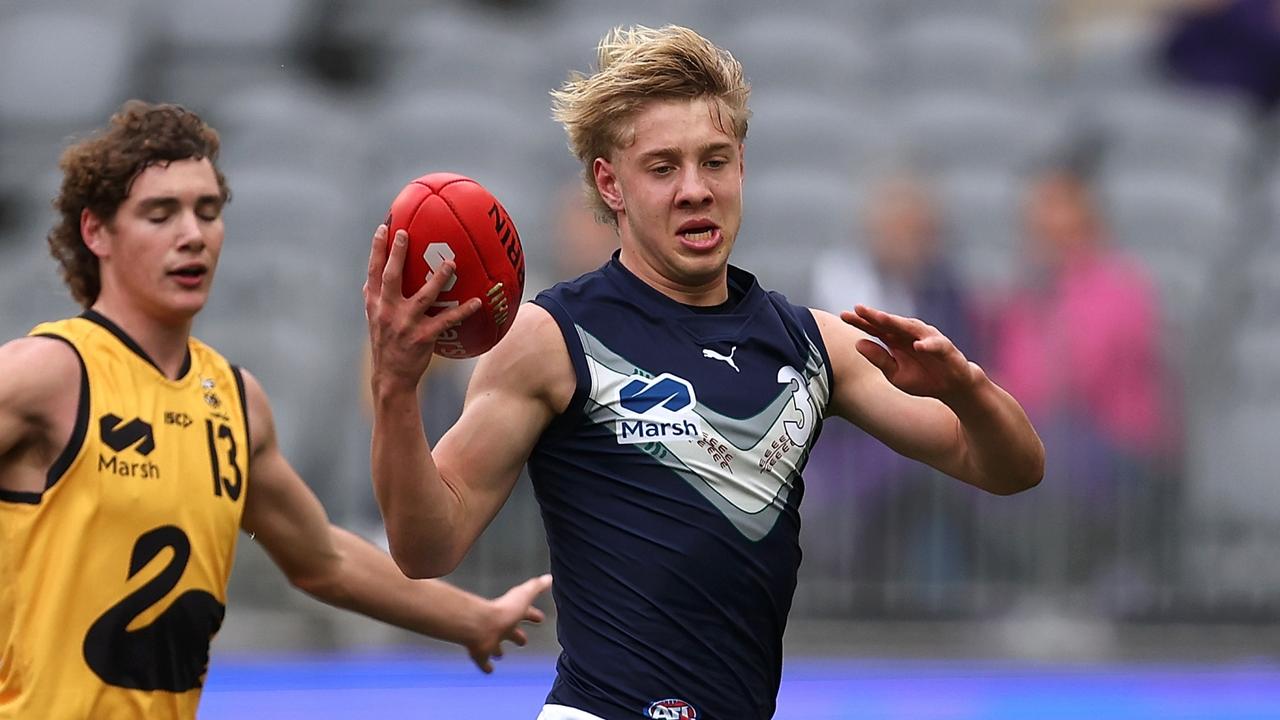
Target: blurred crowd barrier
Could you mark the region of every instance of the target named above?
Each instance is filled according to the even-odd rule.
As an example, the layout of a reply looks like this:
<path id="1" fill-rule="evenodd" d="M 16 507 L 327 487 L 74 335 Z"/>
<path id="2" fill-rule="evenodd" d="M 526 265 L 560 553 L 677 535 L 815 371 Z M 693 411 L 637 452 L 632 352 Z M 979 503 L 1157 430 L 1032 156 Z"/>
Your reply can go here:
<path id="1" fill-rule="evenodd" d="M 795 617 L 972 619 L 999 616 L 1027 597 L 1046 597 L 1086 615 L 1126 621 L 1270 622 L 1280 617 L 1280 441 L 1280 203 L 1274 111 L 1279 4 L 1269 0 L 1081 2 L 1064 0 L 722 0 L 445 2 L 329 0 L 22 0 L 0 4 L 0 330 L 12 338 L 40 320 L 74 311 L 45 248 L 60 148 L 131 97 L 184 103 L 223 132 L 222 164 L 233 191 L 217 288 L 195 331 L 259 377 L 272 396 L 285 450 L 338 521 L 376 537 L 381 533 L 369 486 L 361 289 L 370 235 L 398 188 L 421 173 L 448 170 L 476 177 L 504 201 L 520 229 L 530 264 L 526 297 L 607 259 L 617 237 L 592 221 L 577 189 L 581 172 L 550 114 L 548 94 L 572 70 L 589 70 L 599 36 L 617 24 L 688 24 L 736 54 L 753 85 L 744 224 L 734 259 L 794 301 L 836 311 L 860 302 L 919 316 L 939 327 L 1025 404 L 1047 442 L 1049 465 L 1041 487 L 1012 498 L 991 497 L 896 457 L 851 427 L 830 421 L 806 476 L 802 570 Z M 547 565 L 540 518 L 525 481 L 456 576 L 465 584 L 494 591 Z M 456 418 L 470 365 L 440 361 L 425 382 L 424 406 L 433 439 Z M 249 577 L 235 585 L 243 603 L 288 603 Z"/>

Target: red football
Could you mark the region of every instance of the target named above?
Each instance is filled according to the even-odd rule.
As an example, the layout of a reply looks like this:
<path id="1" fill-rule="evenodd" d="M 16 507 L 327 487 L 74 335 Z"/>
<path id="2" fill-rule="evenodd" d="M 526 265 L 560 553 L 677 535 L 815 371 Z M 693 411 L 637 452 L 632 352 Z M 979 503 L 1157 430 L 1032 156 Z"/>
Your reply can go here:
<path id="1" fill-rule="evenodd" d="M 405 298 L 417 291 L 435 269 L 451 258 L 456 269 L 429 312 L 433 314 L 476 297 L 482 301 L 482 308 L 457 327 L 446 330 L 436 341 L 435 353 L 450 358 L 474 357 L 492 348 L 510 328 L 520 304 L 525 276 L 524 256 L 518 232 L 507 211 L 489 191 L 475 180 L 452 173 L 429 173 L 407 184 L 392 202 L 386 223 L 391 239 L 400 228 L 409 233 L 402 288 Z"/>

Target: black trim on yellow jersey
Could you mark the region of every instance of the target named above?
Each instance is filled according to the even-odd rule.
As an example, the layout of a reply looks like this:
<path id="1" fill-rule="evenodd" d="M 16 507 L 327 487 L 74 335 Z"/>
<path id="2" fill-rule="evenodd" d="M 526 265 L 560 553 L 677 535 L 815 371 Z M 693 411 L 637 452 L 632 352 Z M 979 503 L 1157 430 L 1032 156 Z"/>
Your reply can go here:
<path id="1" fill-rule="evenodd" d="M 13 491 L 0 489 L 0 501 L 14 503 L 38 505 L 42 498 L 42 493 L 19 491 Z"/>
<path id="2" fill-rule="evenodd" d="M 248 456 L 252 459 L 252 437 L 250 433 L 250 414 L 247 402 L 245 384 L 242 373 L 242 367 L 235 365 L 231 365 L 231 369 L 236 382 L 237 390 L 243 414 L 245 426 L 245 437 L 250 446 L 248 452 Z"/>
<path id="3" fill-rule="evenodd" d="M 57 335 L 41 333 L 35 336 L 54 339 L 66 343 L 76 355 L 80 370 L 80 384 L 76 418 L 71 437 L 68 442 L 47 472 L 45 490 L 50 489 L 66 472 L 83 444 L 89 421 L 89 384 L 87 370 L 84 361 L 76 347 L 67 339 Z M 0 490 L 0 500 L 10 502 L 30 504 L 39 504 L 43 493 Z"/>
<path id="4" fill-rule="evenodd" d="M 90 387 L 85 362 L 73 344 L 66 339 L 55 335 L 43 335 L 63 341 L 75 352 L 80 368 L 80 388 L 75 425 L 70 440 L 48 471 L 46 482 L 46 490 L 52 487 L 66 472 L 82 446 L 88 428 L 90 407 Z"/>
<path id="5" fill-rule="evenodd" d="M 99 313 L 91 309 L 87 309 L 79 316 L 99 325 L 114 335 L 119 341 L 162 374 L 164 373 L 150 356 L 138 345 L 136 341 L 115 323 Z M 191 358 L 190 349 L 188 348 L 184 357 L 183 363 L 175 380 L 180 380 L 189 372 L 191 365 Z"/>

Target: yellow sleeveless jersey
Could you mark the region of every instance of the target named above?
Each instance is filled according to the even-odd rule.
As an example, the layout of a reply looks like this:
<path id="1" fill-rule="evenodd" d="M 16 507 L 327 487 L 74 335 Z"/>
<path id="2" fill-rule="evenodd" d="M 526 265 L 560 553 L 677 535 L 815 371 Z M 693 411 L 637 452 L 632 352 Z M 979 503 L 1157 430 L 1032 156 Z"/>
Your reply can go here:
<path id="1" fill-rule="evenodd" d="M 81 317 L 39 325 L 30 334 L 61 337 L 77 350 L 82 364 L 78 418 L 72 440 L 50 470 L 43 493 L 0 492 L 0 719 L 86 720 L 194 718 L 207 667 L 211 640 L 223 621 L 226 591 L 248 485 L 248 424 L 241 373 L 209 347 L 192 338 L 181 378 L 167 379 L 130 337 L 103 316 L 88 310 Z"/>

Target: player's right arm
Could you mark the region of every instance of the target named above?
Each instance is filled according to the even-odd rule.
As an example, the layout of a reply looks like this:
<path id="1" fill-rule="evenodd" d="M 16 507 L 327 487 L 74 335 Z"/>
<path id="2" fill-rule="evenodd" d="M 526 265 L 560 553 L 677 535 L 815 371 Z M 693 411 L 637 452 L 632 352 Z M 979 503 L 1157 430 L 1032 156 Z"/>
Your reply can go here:
<path id="1" fill-rule="evenodd" d="M 430 318 L 425 312 L 452 271 L 452 264 L 432 276 L 418 293 L 406 300 L 400 292 L 406 242 L 393 242 L 388 252 L 385 227 L 380 227 L 374 237 L 365 296 L 371 344 L 374 419 L 371 463 L 374 492 L 385 522 L 391 555 L 409 577 L 436 577 L 452 571 L 510 494 L 522 468 L 543 429 L 568 405 L 576 383 L 569 357 L 556 323 L 545 310 L 532 304 L 522 306 L 505 338 L 479 360 L 471 380 L 462 415 L 433 451 L 425 438 L 417 388 L 431 358 L 436 337 L 453 322 L 459 322 L 480 307 L 477 301 Z"/>
<path id="2" fill-rule="evenodd" d="M 44 489 L 47 471 L 71 437 L 79 396 L 79 361 L 73 349 L 63 341 L 40 337 L 23 337 L 0 346 L 0 490 L 37 493 Z"/>

